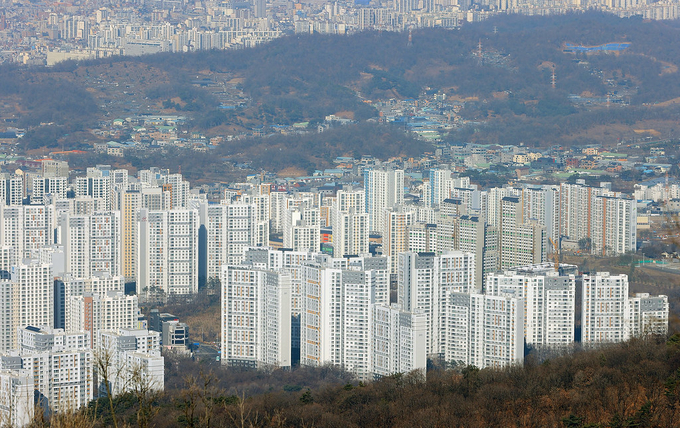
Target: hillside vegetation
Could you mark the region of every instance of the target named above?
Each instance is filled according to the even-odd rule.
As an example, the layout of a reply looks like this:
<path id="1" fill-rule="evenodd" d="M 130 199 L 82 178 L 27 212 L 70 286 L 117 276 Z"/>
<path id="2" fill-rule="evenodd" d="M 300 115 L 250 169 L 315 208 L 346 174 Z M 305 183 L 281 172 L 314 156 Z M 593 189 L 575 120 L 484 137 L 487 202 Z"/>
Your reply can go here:
<path id="1" fill-rule="evenodd" d="M 151 111 L 188 116 L 190 129 L 208 135 L 235 134 L 258 126 L 309 122 L 311 132 L 326 115 L 339 114 L 361 122 L 377 114 L 366 100 L 414 98 L 425 94 L 446 93 L 449 100 L 465 102 L 462 116 L 477 123 L 450 135 L 449 140 L 531 145 L 591 143 L 593 138 L 614 142 L 652 120 L 660 132 L 674 135 L 680 104 L 680 81 L 678 73 L 680 53 L 680 29 L 675 23 L 662 21 L 643 22 L 640 18 L 623 19 L 597 12 L 546 17 L 503 16 L 481 23 L 466 25 L 459 30 L 426 29 L 414 31 L 412 45 L 407 45 L 407 33 L 364 32 L 349 36 L 305 35 L 288 36 L 249 50 L 161 54 L 139 57 L 116 57 L 79 63 L 65 62 L 51 68 L 23 68 L 11 66 L 0 67 L 0 105 L 5 114 L 11 113 L 29 131 L 22 141 L 25 148 L 52 147 L 79 148 L 100 139 L 81 132 L 107 120 Z M 351 153 L 359 146 L 364 154 L 370 152 L 376 140 L 365 129 L 353 124 L 343 134 L 352 136 L 333 143 L 336 147 L 313 156 L 282 137 L 279 153 L 261 155 L 263 168 L 274 168 L 288 158 L 299 169 L 324 166 L 335 153 Z M 565 43 L 595 45 L 612 42 L 631 42 L 627 50 L 616 54 L 572 54 L 563 52 Z M 264 153 L 270 143 L 258 139 L 248 142 L 244 152 L 242 143 L 225 142 L 221 155 Z M 222 109 L 214 88 L 195 83 L 204 79 L 214 81 L 240 100 L 241 108 Z M 608 94 L 629 106 L 574 105 L 568 96 L 604 97 Z M 382 146 L 376 151 L 387 156 L 403 154 L 404 144 Z M 326 148 L 326 136 L 313 133 L 304 145 Z M 553 69 L 557 78 L 554 89 L 551 84 Z"/>
<path id="2" fill-rule="evenodd" d="M 331 368 L 301 368 L 290 371 L 245 371 L 171 358 L 166 359 L 166 392 L 150 400 L 150 418 L 139 419 L 139 401 L 133 394 L 116 400 L 115 420 L 141 426 L 230 427 L 449 427 L 457 426 L 478 427 L 667 427 L 676 426 L 680 416 L 680 336 L 676 335 L 669 339 L 653 337 L 552 359 L 536 364 L 529 360 L 524 366 L 498 370 L 467 367 L 456 370 L 430 370 L 426 380 L 416 373 L 396 375 L 365 384 L 350 380 L 346 374 Z M 105 405 L 94 403 L 78 417 L 97 426 L 111 426 L 113 420 Z"/>

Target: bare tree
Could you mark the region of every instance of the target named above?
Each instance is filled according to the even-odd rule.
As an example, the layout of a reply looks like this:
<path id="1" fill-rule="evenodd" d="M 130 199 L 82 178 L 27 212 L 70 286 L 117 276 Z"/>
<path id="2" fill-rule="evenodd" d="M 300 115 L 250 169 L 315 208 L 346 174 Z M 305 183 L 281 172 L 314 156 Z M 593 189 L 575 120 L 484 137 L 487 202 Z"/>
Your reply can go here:
<path id="1" fill-rule="evenodd" d="M 197 383 L 197 377 L 190 375 L 184 377 L 185 388 L 181 392 L 181 398 L 178 406 L 182 409 L 186 422 L 188 428 L 195 428 L 195 414 L 196 408 L 200 394 L 200 390 Z"/>
<path id="2" fill-rule="evenodd" d="M 153 405 L 155 400 L 158 396 L 161 386 L 156 384 L 156 380 L 151 377 L 142 363 L 138 362 L 127 369 L 129 370 L 130 388 L 137 399 L 138 405 L 137 419 L 139 428 L 148 428 L 152 419 L 158 412 L 158 408 Z"/>
<path id="3" fill-rule="evenodd" d="M 211 372 L 206 373 L 202 369 L 199 376 L 201 383 L 200 398 L 204 408 L 204 413 L 201 419 L 202 426 L 206 428 L 210 428 L 212 416 L 214 414 L 216 390 L 215 384 L 217 380 L 216 376 Z"/>
<path id="4" fill-rule="evenodd" d="M 98 385 L 104 387 L 111 414 L 112 422 L 114 428 L 118 428 L 118 421 L 116 417 L 113 393 L 112 381 L 119 379 L 123 369 L 119 363 L 115 350 L 108 347 L 101 346 L 94 354 L 94 364 L 97 375 Z M 101 397 L 101 391 L 98 391 Z"/>
<path id="5" fill-rule="evenodd" d="M 228 413 L 230 418 L 235 425 L 240 428 L 248 428 L 253 427 L 258 425 L 259 419 L 259 414 L 256 412 L 251 421 L 251 416 L 252 408 L 247 404 L 245 396 L 245 392 L 243 392 L 240 398 L 239 396 L 236 405 L 236 412 L 232 412 L 227 408 Z"/>

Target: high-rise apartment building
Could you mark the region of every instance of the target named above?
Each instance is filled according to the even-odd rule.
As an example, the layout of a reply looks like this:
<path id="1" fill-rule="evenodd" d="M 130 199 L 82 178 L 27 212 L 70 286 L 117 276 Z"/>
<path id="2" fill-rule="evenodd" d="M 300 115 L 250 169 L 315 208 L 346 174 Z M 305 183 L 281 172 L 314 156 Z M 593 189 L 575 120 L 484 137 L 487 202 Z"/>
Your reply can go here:
<path id="1" fill-rule="evenodd" d="M 427 326 L 426 318 L 424 314 L 406 312 L 401 310 L 397 304 L 389 306 L 385 305 L 371 305 L 371 324 L 371 371 L 375 379 L 397 373 L 408 373 L 418 369 L 424 375 L 426 374 L 427 362 L 426 346 Z"/>
<path id="2" fill-rule="evenodd" d="M 91 347 L 97 350 L 97 341 L 99 332 L 104 330 L 131 329 L 135 328 L 139 314 L 138 301 L 137 296 L 127 296 L 121 291 L 110 291 L 105 293 L 85 293 L 79 296 L 71 296 L 67 303 L 66 331 L 79 331 L 84 330 L 89 333 Z"/>
<path id="3" fill-rule="evenodd" d="M 475 271 L 474 282 L 479 290 L 487 275 L 498 270 L 499 264 L 499 240 L 498 229 L 485 223 L 482 217 L 462 215 L 457 221 L 457 240 L 455 249 L 465 252 L 470 252 L 475 254 Z"/>
<path id="4" fill-rule="evenodd" d="M 237 266 L 224 266 L 221 274 L 222 294 L 222 363 L 236 366 L 261 367 L 269 366 L 280 367 L 291 367 L 291 279 L 289 274 Z"/>
<path id="5" fill-rule="evenodd" d="M 139 294 L 155 287 L 169 294 L 188 294 L 198 292 L 198 234 L 199 224 L 198 211 L 189 209 L 175 209 L 167 211 L 151 211 L 144 208 L 139 210 L 139 232 L 137 244 L 139 253 L 137 267 L 137 290 Z"/>
<path id="6" fill-rule="evenodd" d="M 315 252 L 320 250 L 320 213 L 318 208 L 308 207 L 302 204 L 300 207 L 288 210 L 284 213 L 283 232 L 283 244 L 284 248 L 289 248 L 294 251 Z"/>
<path id="7" fill-rule="evenodd" d="M 11 287 L 12 303 L 11 308 L 10 327 L 2 330 L 10 330 L 11 341 L 5 344 L 11 344 L 10 349 L 16 349 L 19 345 L 17 337 L 17 328 L 29 325 L 36 326 L 52 326 L 54 321 L 54 288 L 51 264 L 42 264 L 35 260 L 23 260 L 25 261 L 11 268 L 11 281 L 2 283 L 2 294 L 7 295 L 11 292 L 7 289 Z M 5 322 L 9 321 L 5 314 Z"/>
<path id="8" fill-rule="evenodd" d="M 459 293 L 450 293 L 447 305 L 447 333 L 448 337 L 444 355 L 447 362 L 465 366 L 472 365 L 481 368 L 491 367 L 498 368 L 514 364 L 522 364 L 524 357 L 524 315 L 523 300 L 506 296 L 495 296 L 473 293 L 469 294 Z"/>
<path id="9" fill-rule="evenodd" d="M 523 222 L 523 207 L 519 198 L 515 197 L 504 197 L 501 202 L 500 243 L 500 268 L 503 269 L 540 263 L 547 261 L 548 245 L 546 228 L 534 220 Z"/>
<path id="10" fill-rule="evenodd" d="M 133 391 L 137 388 L 143 388 L 152 391 L 162 391 L 164 387 L 164 358 L 160 353 L 160 333 L 141 329 L 121 329 L 99 332 L 98 345 L 95 351 L 96 356 L 106 362 L 106 375 L 109 381 L 111 394 L 115 396 L 127 392 Z M 99 367 L 97 367 L 99 381 L 104 377 Z M 103 392 L 107 390 L 104 385 L 99 385 L 99 391 Z"/>
<path id="11" fill-rule="evenodd" d="M 590 238 L 591 252 L 598 255 L 609 256 L 636 251 L 637 215 L 636 200 L 603 195 L 595 197 L 592 204 L 592 216 L 590 221 L 591 231 Z"/>
<path id="12" fill-rule="evenodd" d="M 334 206 L 332 216 L 333 246 L 333 253 L 335 257 L 343 257 L 351 255 L 359 255 L 368 253 L 369 249 L 369 214 L 367 213 L 358 211 L 353 207 L 346 211 L 341 211 Z"/>
<path id="13" fill-rule="evenodd" d="M 388 257 L 390 269 L 391 273 L 396 273 L 398 262 L 398 255 L 403 252 L 409 251 L 409 236 L 408 229 L 413 223 L 413 213 L 404 206 L 397 206 L 397 207 L 384 209 L 383 214 L 384 219 L 382 223 L 384 227 L 382 231 L 383 254 Z"/>
<path id="14" fill-rule="evenodd" d="M 447 339 L 446 302 L 449 294 L 453 292 L 466 293 L 478 291 L 474 282 L 475 263 L 474 254 L 454 251 L 437 256 L 433 253 L 423 253 L 419 254 L 406 252 L 399 255 L 398 268 L 398 302 L 405 311 L 425 314 L 428 329 L 427 334 L 427 346 L 428 354 L 443 354 Z"/>
<path id="15" fill-rule="evenodd" d="M 89 344 L 89 335 L 82 331 L 65 334 L 63 330 L 46 327 L 35 327 L 30 324 L 18 330 L 19 338 L 17 350 L 0 355 L 0 369 L 17 370 L 23 369 L 31 374 L 33 387 L 39 397 L 38 404 L 46 410 L 57 412 L 62 411 L 73 411 L 85 406 L 93 399 L 93 356 Z"/>
<path id="16" fill-rule="evenodd" d="M 98 273 L 108 273 L 115 277 L 121 274 L 121 261 L 122 257 L 121 238 L 121 223 L 119 210 L 110 212 L 97 212 L 90 215 L 76 215 L 62 214 L 60 221 L 61 231 L 60 235 L 66 260 L 66 271 L 78 278 L 86 278 Z"/>
<path id="17" fill-rule="evenodd" d="M 32 191 L 30 200 L 31 204 L 38 205 L 47 203 L 46 196 L 51 194 L 52 200 L 61 199 L 66 199 L 68 187 L 68 177 L 54 176 L 56 177 L 37 177 L 32 180 Z"/>
<path id="18" fill-rule="evenodd" d="M 527 344 L 537 347 L 541 346 L 556 347 L 568 345 L 574 341 L 575 293 L 575 275 L 561 276 L 555 272 L 536 272 L 516 270 L 490 274 L 486 281 L 485 291 L 487 295 L 496 296 L 508 296 L 522 300 L 524 308 L 524 336 Z"/>
<path id="19" fill-rule="evenodd" d="M 624 330 L 625 318 L 629 287 L 627 275 L 612 275 L 607 272 L 599 272 L 594 275 L 588 274 L 583 275 L 581 331 L 581 342 L 585 345 L 612 342 L 619 342 L 625 340 Z"/>
<path id="20" fill-rule="evenodd" d="M 8 426 L 19 428 L 23 428 L 30 425 L 34 418 L 34 387 L 32 374 L 26 370 L 20 369 L 15 370 L 3 369 L 0 372 L 0 419 Z"/>
<path id="21" fill-rule="evenodd" d="M 628 339 L 636 337 L 643 337 L 650 334 L 656 334 L 664 336 L 668 333 L 668 322 L 669 306 L 668 297 L 664 295 L 654 296 L 650 296 L 649 293 L 637 293 L 628 299 L 625 314 L 624 337 Z"/>
<path id="22" fill-rule="evenodd" d="M 365 211 L 369 214 L 369 227 L 370 231 L 383 231 L 385 227 L 383 214 L 384 210 L 395 206 L 404 204 L 404 171 L 387 169 L 383 170 L 377 169 L 364 170 Z"/>

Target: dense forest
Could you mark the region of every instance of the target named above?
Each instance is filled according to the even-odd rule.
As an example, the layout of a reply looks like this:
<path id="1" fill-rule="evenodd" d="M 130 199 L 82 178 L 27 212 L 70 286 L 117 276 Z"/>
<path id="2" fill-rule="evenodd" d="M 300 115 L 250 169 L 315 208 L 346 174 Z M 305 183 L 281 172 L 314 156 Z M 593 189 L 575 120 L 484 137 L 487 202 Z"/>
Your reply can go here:
<path id="1" fill-rule="evenodd" d="M 680 416 L 680 335 L 669 338 L 651 337 L 588 351 L 579 351 L 539 362 L 530 358 L 523 366 L 499 370 L 464 367 L 448 370 L 432 368 L 425 379 L 418 373 L 399 374 L 368 383 L 356 382 L 347 374 L 331 367 L 252 371 L 222 367 L 214 363 L 194 362 L 171 356 L 166 357 L 166 391 L 159 395 L 126 395 L 115 400 L 113 416 L 103 398 L 76 414 L 54 419 L 52 426 L 112 426 L 116 426 L 254 427 L 447 427 L 457 426 L 478 427 L 667 427 L 676 426 Z M 34 426 L 46 426 L 38 421 Z"/>
<path id="2" fill-rule="evenodd" d="M 82 62 L 63 62 L 51 68 L 0 67 L 0 98 L 6 106 L 17 105 L 18 124 L 30 129 L 22 142 L 27 149 L 45 146 L 71 148 L 91 144 L 94 137 L 83 132 L 101 120 L 129 115 L 130 100 L 159 111 L 188 115 L 191 129 L 209 135 L 236 133 L 261 125 L 289 124 L 308 121 L 312 130 L 326 115 L 340 113 L 361 122 L 377 114 L 367 101 L 388 98 L 406 99 L 424 94 L 445 93 L 452 102 L 465 102 L 462 117 L 475 123 L 449 135 L 449 140 L 533 145 L 550 144 L 579 144 L 599 138 L 620 139 L 637 124 L 653 120 L 670 135 L 679 110 L 675 100 L 680 97 L 678 25 L 672 22 L 643 20 L 590 12 L 547 17 L 501 16 L 482 23 L 467 24 L 459 30 L 425 29 L 413 31 L 412 46 L 408 46 L 406 33 L 364 32 L 349 36 L 307 35 L 287 36 L 249 50 L 170 53 L 139 57 L 118 57 Z M 211 91 L 191 82 L 214 75 L 229 76 L 249 101 L 239 109 L 222 109 Z M 596 45 L 610 42 L 629 42 L 631 47 L 618 54 L 573 54 L 564 52 L 565 43 Z M 624 107 L 577 106 L 569 99 L 570 95 L 593 97 L 626 93 Z M 351 146 L 344 147 L 345 140 L 337 141 L 339 152 L 350 153 L 359 145 L 363 153 L 371 150 L 373 138 L 355 126 Z M 304 169 L 323 164 L 321 157 L 300 162 L 294 166 Z M 225 142 L 224 153 L 239 153 L 241 143 Z M 324 147 L 326 137 L 318 134 L 306 146 Z M 296 157 L 292 151 L 275 159 L 270 156 L 263 166 L 272 167 L 269 162 Z M 392 152 L 388 146 L 376 150 L 390 156 L 402 153 L 399 144 Z M 247 143 L 253 152 L 263 152 L 266 145 Z M 553 69 L 557 78 L 554 89 L 551 84 Z M 612 132 L 602 132 L 602 127 L 612 127 Z"/>

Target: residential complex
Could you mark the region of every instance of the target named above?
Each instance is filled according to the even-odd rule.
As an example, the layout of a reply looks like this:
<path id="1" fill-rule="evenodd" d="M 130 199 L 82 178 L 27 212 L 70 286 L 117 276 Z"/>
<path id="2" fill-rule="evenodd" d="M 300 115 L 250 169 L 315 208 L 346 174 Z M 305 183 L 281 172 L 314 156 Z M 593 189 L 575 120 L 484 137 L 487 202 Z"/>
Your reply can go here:
<path id="1" fill-rule="evenodd" d="M 151 390 L 162 390 L 164 359 L 161 353 L 187 350 L 190 328 L 170 314 L 151 313 L 151 332 L 140 321 L 139 302 L 154 302 L 176 296 L 189 298 L 204 286 L 221 293 L 221 360 L 224 365 L 256 368 L 337 365 L 364 382 L 404 371 L 426 373 L 428 359 L 450 366 L 504 367 L 523 363 L 526 349 L 563 350 L 578 340 L 588 346 L 667 332 L 669 304 L 667 296 L 629 295 L 627 276 L 604 273 L 578 275 L 576 267 L 547 262 L 563 250 L 610 256 L 630 254 L 637 249 L 638 203 L 627 195 L 612 191 L 611 184 L 511 185 L 483 189 L 453 171 L 452 165 L 428 166 L 425 177 L 401 169 L 398 164 L 363 159 L 350 180 L 301 178 L 295 187 L 265 174 L 223 186 L 192 188 L 182 176 L 155 167 L 135 174 L 100 164 L 65 182 L 28 186 L 22 174 L 4 177 L 6 194 L 15 194 L 0 205 L 0 340 L 0 387 L 21 394 L 32 387 L 46 397 L 37 405 L 52 410 L 84 406 L 96 394 L 129 392 L 131 382 L 144 381 Z M 44 169 L 64 174 L 63 167 L 47 160 Z M 581 318 L 576 317 L 578 291 L 582 291 Z M 51 380 L 34 376 L 38 369 L 50 374 Z M 581 322 L 581 337 L 575 337 L 578 318 Z M 11 403 L 34 412 L 28 403 Z M 58 355 L 61 367 L 50 366 Z"/>
<path id="2" fill-rule="evenodd" d="M 69 59 L 79 60 L 122 55 L 132 56 L 162 52 L 184 52 L 198 50 L 248 48 L 256 46 L 287 34 L 349 34 L 366 30 L 399 31 L 430 27 L 455 29 L 468 22 L 477 22 L 499 14 L 511 13 L 533 15 L 548 15 L 597 9 L 623 17 L 640 16 L 646 19 L 674 19 L 679 16 L 677 4 L 667 1 L 661 2 L 557 1 L 549 4 L 533 1 L 469 1 L 465 2 L 394 0 L 365 3 L 342 1 L 293 4 L 256 0 L 239 6 L 211 1 L 199 6 L 193 2 L 160 2 L 149 8 L 120 9 L 103 3 L 92 3 L 76 6 L 55 5 L 46 9 L 30 4 L 2 2 L 4 11 L 0 14 L 0 41 L 4 40 L 7 46 L 6 60 L 27 64 L 52 64 Z M 21 18 L 32 15 L 39 17 L 30 21 Z M 31 51 L 24 46 L 34 46 Z"/>

